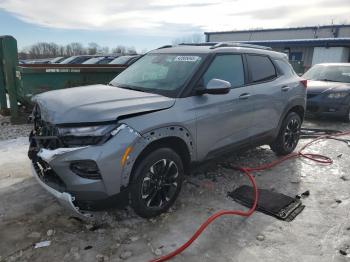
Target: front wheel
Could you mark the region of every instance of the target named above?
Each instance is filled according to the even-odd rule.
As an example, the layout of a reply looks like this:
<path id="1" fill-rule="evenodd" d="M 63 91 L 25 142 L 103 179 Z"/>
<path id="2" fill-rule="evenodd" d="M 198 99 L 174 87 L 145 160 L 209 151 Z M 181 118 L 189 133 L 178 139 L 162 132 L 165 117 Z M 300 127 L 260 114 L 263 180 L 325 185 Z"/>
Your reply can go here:
<path id="1" fill-rule="evenodd" d="M 136 167 L 133 174 L 133 180 L 130 191 L 131 205 L 137 214 L 144 218 L 148 218 L 156 216 L 168 210 L 174 203 L 180 191 L 183 180 L 184 174 L 183 164 L 181 159 L 176 152 L 168 148 L 161 148 L 152 152 L 141 160 Z"/>
<path id="2" fill-rule="evenodd" d="M 302 122 L 300 117 L 297 113 L 293 112 L 290 112 L 286 117 L 283 122 L 277 138 L 276 139 L 270 146 L 273 151 L 278 155 L 287 155 L 293 152 L 297 145 L 300 137 L 300 130 Z"/>

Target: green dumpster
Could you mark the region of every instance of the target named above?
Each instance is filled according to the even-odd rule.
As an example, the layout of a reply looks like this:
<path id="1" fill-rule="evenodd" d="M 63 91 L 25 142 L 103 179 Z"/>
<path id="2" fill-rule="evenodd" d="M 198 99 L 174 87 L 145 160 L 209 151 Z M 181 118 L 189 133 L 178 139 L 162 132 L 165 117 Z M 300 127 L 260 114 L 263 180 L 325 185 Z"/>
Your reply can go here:
<path id="1" fill-rule="evenodd" d="M 26 105 L 30 104 L 31 97 L 36 94 L 52 90 L 95 84 L 107 84 L 116 76 L 126 68 L 122 66 L 110 65 L 59 65 L 35 65 L 31 65 L 22 65 L 17 67 L 16 72 L 17 93 L 18 101 Z"/>
<path id="2" fill-rule="evenodd" d="M 0 112 L 4 112 L 7 108 L 6 90 L 5 89 L 5 79 L 4 74 L 3 65 L 1 61 L 3 61 L 3 59 L 2 52 L 0 52 Z M 0 41 L 0 50 L 2 49 L 2 41 Z"/>
<path id="3" fill-rule="evenodd" d="M 83 65 L 37 64 L 18 65 L 18 58 L 17 43 L 16 39 L 11 36 L 0 36 L 0 113 L 7 111 L 6 94 L 9 94 L 11 118 L 11 122 L 22 122 L 25 117 L 25 111 L 19 110 L 18 105 L 24 105 L 26 110 L 31 107 L 31 96 L 47 91 L 80 86 L 98 84 L 107 84 L 122 71 L 127 67 L 120 65 Z"/>

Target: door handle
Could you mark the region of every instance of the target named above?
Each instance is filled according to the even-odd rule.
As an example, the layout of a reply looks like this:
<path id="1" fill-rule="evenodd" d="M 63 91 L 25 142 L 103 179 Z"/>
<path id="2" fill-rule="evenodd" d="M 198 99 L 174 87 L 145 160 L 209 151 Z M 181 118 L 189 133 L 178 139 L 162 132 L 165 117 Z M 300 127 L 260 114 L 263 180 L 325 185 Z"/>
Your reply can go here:
<path id="1" fill-rule="evenodd" d="M 289 90 L 291 88 L 288 86 L 284 86 L 280 89 L 285 92 Z"/>
<path id="2" fill-rule="evenodd" d="M 240 95 L 239 98 L 239 99 L 244 100 L 249 98 L 250 96 L 250 94 L 248 93 L 244 93 Z"/>

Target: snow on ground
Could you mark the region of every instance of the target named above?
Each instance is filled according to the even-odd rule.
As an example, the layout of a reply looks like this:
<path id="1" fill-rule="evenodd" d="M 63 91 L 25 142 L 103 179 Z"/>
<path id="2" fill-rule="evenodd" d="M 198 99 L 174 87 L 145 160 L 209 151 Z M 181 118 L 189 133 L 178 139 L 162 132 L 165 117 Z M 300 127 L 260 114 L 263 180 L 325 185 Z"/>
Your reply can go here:
<path id="1" fill-rule="evenodd" d="M 95 226 L 75 220 L 44 190 L 38 185 L 30 173 L 30 163 L 27 157 L 28 139 L 21 134 L 28 133 L 28 126 L 16 126 L 20 131 L 11 135 L 12 125 L 0 126 L 0 164 L 0 261 L 137 261 L 146 261 L 158 255 L 168 253 L 188 239 L 201 223 L 211 214 L 220 209 L 246 209 L 226 197 L 227 192 L 242 184 L 249 183 L 239 172 L 225 168 L 225 163 L 232 163 L 236 165 L 253 166 L 276 159 L 275 155 L 266 146 L 239 153 L 224 156 L 214 161 L 210 161 L 196 168 L 187 178 L 179 198 L 170 212 L 149 220 L 139 218 L 131 209 L 121 210 L 114 209 L 98 212 Z M 305 160 L 290 160 L 270 170 L 256 173 L 258 187 L 274 190 L 292 196 L 310 190 L 310 196 L 302 200 L 307 207 L 295 220 L 289 223 L 256 212 L 251 218 L 229 217 L 220 218 L 210 226 L 191 247 L 172 261 L 220 261 L 224 262 L 257 261 L 310 262 L 349 261 L 350 229 L 350 148 L 344 143 L 337 141 L 325 141 L 313 146 L 310 151 L 325 154 L 335 160 L 332 166 L 316 165 Z M 305 125 L 312 127 L 321 127 L 350 130 L 350 125 L 337 122 L 309 121 Z M 42 241 L 51 241 L 49 246 L 36 249 L 32 245 Z"/>

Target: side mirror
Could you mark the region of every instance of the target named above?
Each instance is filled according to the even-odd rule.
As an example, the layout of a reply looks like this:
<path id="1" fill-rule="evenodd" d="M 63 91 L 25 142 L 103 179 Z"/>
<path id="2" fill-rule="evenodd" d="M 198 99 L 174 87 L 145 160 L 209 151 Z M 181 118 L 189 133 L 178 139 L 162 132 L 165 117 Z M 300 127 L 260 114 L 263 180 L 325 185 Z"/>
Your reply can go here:
<path id="1" fill-rule="evenodd" d="M 197 90 L 197 94 L 201 95 L 204 94 L 226 94 L 230 91 L 231 87 L 231 86 L 230 82 L 224 80 L 218 79 L 211 79 L 207 84 L 205 88 Z"/>

